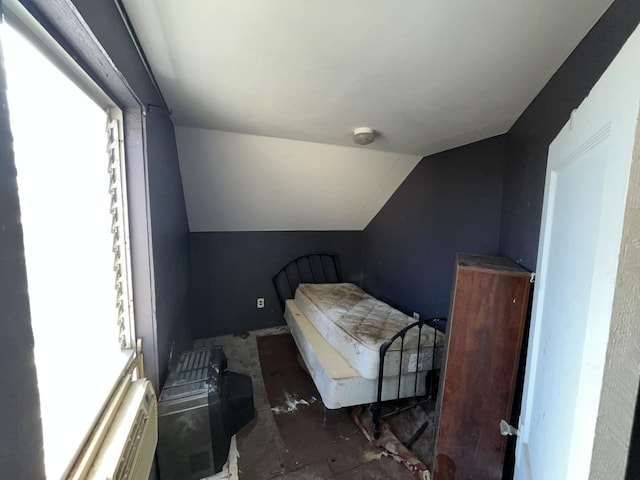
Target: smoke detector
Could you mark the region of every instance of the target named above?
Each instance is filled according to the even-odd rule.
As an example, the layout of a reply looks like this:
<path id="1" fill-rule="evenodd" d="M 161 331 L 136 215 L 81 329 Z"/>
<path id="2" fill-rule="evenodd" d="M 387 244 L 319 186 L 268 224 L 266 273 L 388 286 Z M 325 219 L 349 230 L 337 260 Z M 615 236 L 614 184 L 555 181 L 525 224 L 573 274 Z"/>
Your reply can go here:
<path id="1" fill-rule="evenodd" d="M 376 137 L 376 133 L 374 129 L 367 127 L 362 127 L 354 129 L 353 134 L 353 140 L 356 144 L 361 145 L 366 145 L 370 144 L 374 141 Z"/>

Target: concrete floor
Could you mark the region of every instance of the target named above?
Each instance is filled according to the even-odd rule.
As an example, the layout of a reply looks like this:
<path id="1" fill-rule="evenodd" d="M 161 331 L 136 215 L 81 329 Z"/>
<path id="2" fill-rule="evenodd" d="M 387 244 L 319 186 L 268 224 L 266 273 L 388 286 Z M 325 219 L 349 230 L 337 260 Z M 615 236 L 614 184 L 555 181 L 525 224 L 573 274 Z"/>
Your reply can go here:
<path id="1" fill-rule="evenodd" d="M 249 375 L 252 379 L 256 418 L 237 433 L 239 480 L 290 480 L 346 479 L 353 480 L 413 479 L 412 474 L 402 465 L 383 455 L 381 450 L 370 445 L 351 420 L 349 409 L 329 410 L 324 408 L 310 377 L 301 377 L 308 385 L 301 389 L 306 395 L 292 398 L 305 401 L 311 405 L 298 405 L 296 412 L 287 412 L 286 401 L 274 406 L 269 402 L 259 358 L 257 338 L 261 336 L 276 335 L 290 332 L 286 326 L 244 333 L 240 335 L 229 335 L 194 341 L 194 348 L 210 345 L 222 345 L 228 360 L 228 370 Z M 415 408 L 400 416 L 390 418 L 389 422 L 399 438 L 405 441 L 426 418 L 433 418 L 433 406 L 427 409 Z M 431 459 L 429 455 L 432 450 L 433 421 L 414 448 L 416 455 L 428 465 Z M 271 371 L 268 375 L 280 374 Z"/>

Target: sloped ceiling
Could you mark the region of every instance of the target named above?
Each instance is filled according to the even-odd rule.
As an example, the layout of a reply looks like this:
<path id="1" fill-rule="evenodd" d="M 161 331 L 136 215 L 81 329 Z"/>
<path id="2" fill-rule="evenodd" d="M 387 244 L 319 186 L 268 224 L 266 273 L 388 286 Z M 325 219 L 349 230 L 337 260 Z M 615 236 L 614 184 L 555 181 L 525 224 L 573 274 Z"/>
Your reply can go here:
<path id="1" fill-rule="evenodd" d="M 356 156 L 377 151 L 423 156 L 506 132 L 613 0 L 408 0 L 400 3 L 387 0 L 330 0 L 315 2 L 295 0 L 245 1 L 200 0 L 123 0 L 129 16 L 173 114 L 175 125 L 256 136 L 302 141 L 312 145 L 323 144 L 343 146 Z M 373 126 L 380 135 L 371 146 L 354 148 L 350 132 L 358 126 Z M 235 169 L 228 178 L 243 178 L 256 173 Z M 235 218 L 243 207 L 236 205 L 234 209 L 216 213 Z M 202 223 L 189 205 L 192 228 Z M 284 173 L 274 166 L 265 181 Z M 348 170 L 354 181 L 368 178 Z M 317 157 L 298 150 L 299 159 Z M 339 197 L 354 194 L 346 190 L 333 192 Z M 335 177 L 347 173 L 335 164 Z M 241 228 L 256 229 L 264 224 L 252 223 Z M 329 210 L 323 224 L 333 224 Z M 307 225 L 302 217 L 290 225 Z M 307 191 L 325 188 L 308 184 Z M 202 196 L 196 203 L 202 204 L 210 200 Z M 294 219 L 293 210 L 282 214 Z M 270 148 L 272 142 L 264 141 L 263 148 Z M 180 146 L 181 155 L 191 147 Z M 278 150 L 264 154 L 273 158 Z M 360 174 L 368 168 L 362 162 Z M 209 154 L 209 163 L 218 160 Z M 195 188 L 185 181 L 185 189 Z"/>
<path id="2" fill-rule="evenodd" d="M 182 127 L 176 127 L 176 134 L 188 216 L 191 231 L 346 230 L 363 230 L 418 162 L 421 157 L 339 146 Z"/>

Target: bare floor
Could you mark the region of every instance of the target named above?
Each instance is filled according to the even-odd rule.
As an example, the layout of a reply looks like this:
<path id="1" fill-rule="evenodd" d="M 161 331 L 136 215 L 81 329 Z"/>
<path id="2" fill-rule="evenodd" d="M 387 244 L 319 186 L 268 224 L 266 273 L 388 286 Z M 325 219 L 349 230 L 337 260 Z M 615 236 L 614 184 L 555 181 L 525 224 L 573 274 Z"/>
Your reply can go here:
<path id="1" fill-rule="evenodd" d="M 240 480 L 298 479 L 303 480 L 330 479 L 368 480 L 397 479 L 414 479 L 410 471 L 387 456 L 378 448 L 371 446 L 352 421 L 349 409 L 327 410 L 323 405 L 310 377 L 305 374 L 297 363 L 294 349 L 289 348 L 286 342 L 274 352 L 262 352 L 265 366 L 261 366 L 258 347 L 258 337 L 289 333 L 288 326 L 194 341 L 195 348 L 207 345 L 222 345 L 228 360 L 228 370 L 249 375 L 252 377 L 256 418 L 237 434 L 238 459 Z M 425 420 L 433 418 L 433 405 L 411 409 L 401 415 L 389 418 L 389 422 L 398 437 L 405 442 Z M 414 446 L 415 455 L 429 465 L 432 448 L 433 421 Z"/>

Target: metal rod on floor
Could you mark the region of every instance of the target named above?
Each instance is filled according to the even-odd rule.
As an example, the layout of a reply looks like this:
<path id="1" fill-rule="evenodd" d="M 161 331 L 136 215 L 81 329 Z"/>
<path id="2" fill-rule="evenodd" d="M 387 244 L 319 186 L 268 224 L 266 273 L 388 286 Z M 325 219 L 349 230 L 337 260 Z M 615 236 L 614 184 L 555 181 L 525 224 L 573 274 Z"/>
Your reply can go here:
<path id="1" fill-rule="evenodd" d="M 412 436 L 404 445 L 408 448 L 411 448 L 414 443 L 420 438 L 426 429 L 429 423 L 429 420 L 426 420 Z"/>

